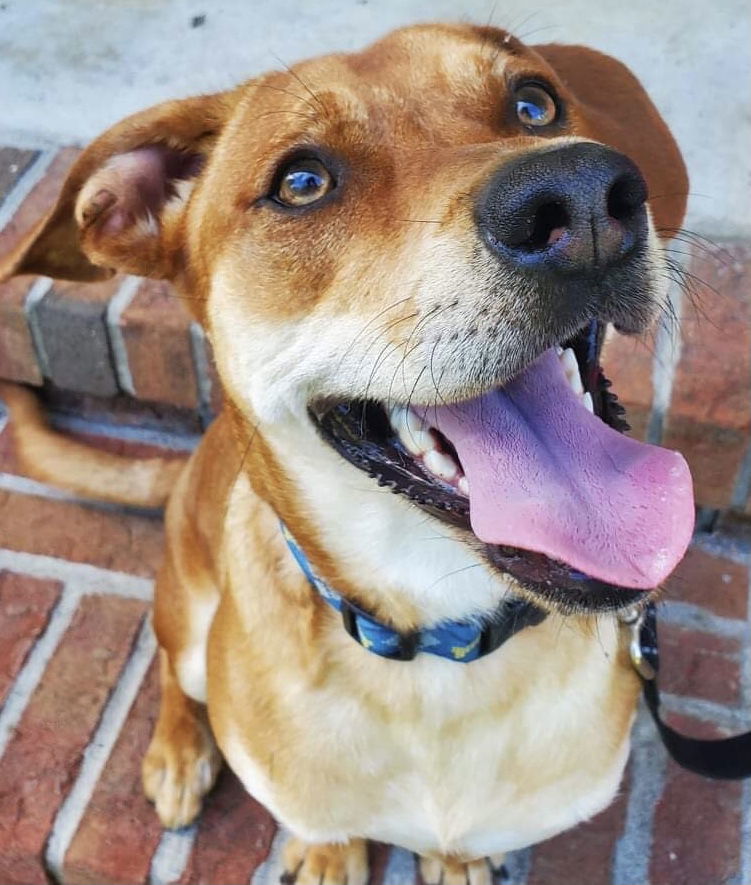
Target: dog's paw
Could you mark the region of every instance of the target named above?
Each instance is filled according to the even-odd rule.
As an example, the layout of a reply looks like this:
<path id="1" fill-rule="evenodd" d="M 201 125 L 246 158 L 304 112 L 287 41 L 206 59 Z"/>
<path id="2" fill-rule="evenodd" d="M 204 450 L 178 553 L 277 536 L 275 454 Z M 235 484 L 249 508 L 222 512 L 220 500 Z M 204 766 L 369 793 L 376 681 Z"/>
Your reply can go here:
<path id="1" fill-rule="evenodd" d="M 361 839 L 355 839 L 343 844 L 326 843 L 322 844 L 310 844 L 293 837 L 284 847 L 283 860 L 283 872 L 279 880 L 285 885 L 363 885 L 367 884 L 369 873 L 366 843 Z"/>
<path id="2" fill-rule="evenodd" d="M 464 863 L 448 857 L 437 858 L 433 857 L 419 857 L 420 874 L 424 885 L 493 885 L 493 870 L 503 865 L 503 857 L 499 855 L 491 859 L 482 859 Z"/>
<path id="3" fill-rule="evenodd" d="M 168 742 L 157 733 L 152 740 L 142 764 L 142 781 L 145 794 L 155 805 L 157 814 L 163 826 L 170 829 L 176 829 L 191 824 L 200 812 L 203 797 L 210 791 L 221 768 L 222 758 L 211 735 L 203 729 L 195 729 L 192 734 L 184 732 L 176 739 Z"/>

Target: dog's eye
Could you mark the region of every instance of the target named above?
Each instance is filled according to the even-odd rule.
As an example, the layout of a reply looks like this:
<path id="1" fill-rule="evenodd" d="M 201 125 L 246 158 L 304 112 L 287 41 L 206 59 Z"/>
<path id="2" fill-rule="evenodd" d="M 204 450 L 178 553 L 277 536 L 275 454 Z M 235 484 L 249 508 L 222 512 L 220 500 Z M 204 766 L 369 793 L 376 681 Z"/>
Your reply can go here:
<path id="1" fill-rule="evenodd" d="M 518 119 L 526 126 L 542 127 L 548 125 L 555 121 L 557 114 L 557 105 L 551 94 L 542 86 L 535 84 L 525 84 L 516 89 L 514 96 L 515 108 Z"/>
<path id="2" fill-rule="evenodd" d="M 335 183 L 333 177 L 321 162 L 312 158 L 295 160 L 283 170 L 278 180 L 275 196 L 276 201 L 286 206 L 295 207 L 305 206 L 313 203 L 320 199 L 333 189 Z"/>

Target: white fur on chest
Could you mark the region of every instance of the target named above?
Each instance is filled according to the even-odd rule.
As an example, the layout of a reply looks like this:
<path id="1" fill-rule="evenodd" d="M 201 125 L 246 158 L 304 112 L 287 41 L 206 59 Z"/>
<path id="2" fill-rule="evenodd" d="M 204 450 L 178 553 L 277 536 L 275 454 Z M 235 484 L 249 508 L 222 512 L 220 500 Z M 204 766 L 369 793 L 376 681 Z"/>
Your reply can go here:
<path id="1" fill-rule="evenodd" d="M 384 707 L 376 712 L 355 695 L 343 696 L 338 685 L 308 691 L 305 685 L 289 686 L 290 715 L 306 729 L 297 789 L 323 798 L 313 814 L 304 818 L 288 807 L 270 769 L 251 756 L 241 731 L 230 731 L 221 745 L 231 765 L 248 789 L 297 835 L 311 842 L 340 841 L 360 836 L 401 845 L 422 854 L 440 853 L 479 857 L 511 850 L 543 840 L 595 814 L 613 800 L 628 754 L 628 739 L 612 749 L 606 766 L 590 772 L 586 760 L 599 755 L 598 741 L 603 740 L 601 699 L 605 684 L 609 681 L 618 635 L 604 623 L 598 641 L 581 650 L 581 665 L 566 684 L 545 692 L 545 666 L 555 660 L 535 662 L 532 648 L 527 655 L 523 633 L 487 658 L 467 666 L 422 655 L 410 663 L 382 661 L 355 646 L 353 654 L 373 658 L 371 692 L 380 692 Z M 530 690 L 501 714 L 506 683 L 518 683 L 520 667 Z M 361 662 L 363 678 L 370 662 Z M 384 721 L 383 710 L 392 714 Z"/>

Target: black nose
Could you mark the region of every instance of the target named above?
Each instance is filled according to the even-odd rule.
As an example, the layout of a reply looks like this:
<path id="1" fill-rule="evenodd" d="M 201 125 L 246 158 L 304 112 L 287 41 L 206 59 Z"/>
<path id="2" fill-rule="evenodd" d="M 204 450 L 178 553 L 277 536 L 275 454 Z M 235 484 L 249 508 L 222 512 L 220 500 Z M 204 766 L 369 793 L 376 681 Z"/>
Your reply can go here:
<path id="1" fill-rule="evenodd" d="M 625 156 L 610 148 L 592 143 L 578 143 L 564 147 L 533 153 L 508 163 L 494 175 L 481 197 L 477 209 L 477 224 L 486 242 L 503 257 L 531 270 L 576 273 L 604 270 L 643 244 L 647 235 L 647 186 L 638 168 Z"/>

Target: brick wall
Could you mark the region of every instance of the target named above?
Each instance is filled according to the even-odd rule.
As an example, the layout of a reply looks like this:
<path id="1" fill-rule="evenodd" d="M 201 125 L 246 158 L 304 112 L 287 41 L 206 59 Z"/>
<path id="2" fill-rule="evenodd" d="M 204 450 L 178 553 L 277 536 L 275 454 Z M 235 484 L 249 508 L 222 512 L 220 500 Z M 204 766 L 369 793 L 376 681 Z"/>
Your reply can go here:
<path id="1" fill-rule="evenodd" d="M 602 358 L 637 436 L 677 448 L 685 454 L 694 473 L 697 502 L 706 509 L 732 508 L 751 514 L 751 397 L 751 245 L 740 241 L 714 244 L 687 232 L 666 248 L 675 268 L 670 313 L 654 333 L 643 340 L 613 336 Z M 204 336 L 168 284 L 120 276 L 103 283 L 85 285 L 22 277 L 0 286 L 0 376 L 40 386 L 46 379 L 63 390 L 104 399 L 124 394 L 133 401 L 172 407 L 185 416 L 184 426 L 204 426 L 219 406 L 220 391 Z M 72 147 L 41 153 L 0 147 L 0 253 L 7 251 L 50 205 L 78 151 Z"/>

